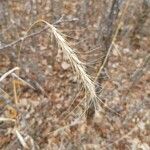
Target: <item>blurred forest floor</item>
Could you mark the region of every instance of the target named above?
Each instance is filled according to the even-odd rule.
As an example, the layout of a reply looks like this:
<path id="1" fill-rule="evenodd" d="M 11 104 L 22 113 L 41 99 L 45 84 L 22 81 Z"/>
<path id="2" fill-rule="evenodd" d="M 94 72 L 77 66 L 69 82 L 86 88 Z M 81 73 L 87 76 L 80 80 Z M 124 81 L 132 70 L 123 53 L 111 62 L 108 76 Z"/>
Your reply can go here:
<path id="1" fill-rule="evenodd" d="M 22 149 L 39 150 L 111 150 L 139 150 L 150 150 L 150 144 L 150 82 L 150 4 L 145 0 L 134 0 L 130 3 L 129 0 L 120 0 L 112 15 L 108 15 L 111 11 L 114 0 L 83 0 L 79 1 L 71 0 L 41 0 L 15 1 L 1 0 L 0 3 L 0 149 L 5 150 L 18 150 Z M 107 63 L 104 70 L 104 75 L 100 79 L 100 92 L 99 97 L 104 104 L 100 104 L 91 120 L 86 120 L 85 105 L 83 101 L 84 91 L 80 82 L 76 75 L 71 68 L 71 64 L 63 58 L 62 52 L 57 45 L 57 41 L 47 31 L 48 27 L 41 23 L 34 26 L 27 32 L 31 25 L 38 20 L 45 20 L 53 25 L 64 34 L 71 47 L 76 50 L 80 60 L 85 63 L 88 75 L 89 73 L 94 79 L 111 44 L 112 46 Z M 2 80 L 3 75 L 15 67 L 21 68 L 10 74 Z M 128 6 L 123 17 L 121 18 L 122 11 L 129 1 Z M 112 42 L 116 30 L 119 25 L 119 29 L 113 43 Z M 114 16 L 118 13 L 118 17 Z"/>

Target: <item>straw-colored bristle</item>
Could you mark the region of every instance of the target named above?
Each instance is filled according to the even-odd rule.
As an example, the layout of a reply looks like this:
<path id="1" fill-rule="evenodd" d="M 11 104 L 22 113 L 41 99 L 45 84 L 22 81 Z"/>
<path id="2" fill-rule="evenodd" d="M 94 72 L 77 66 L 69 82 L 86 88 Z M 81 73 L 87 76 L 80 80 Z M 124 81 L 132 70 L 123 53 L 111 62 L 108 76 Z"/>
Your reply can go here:
<path id="1" fill-rule="evenodd" d="M 51 26 L 51 31 L 54 35 L 56 39 L 58 44 L 61 48 L 63 52 L 66 57 L 70 62 L 75 70 L 77 74 L 80 78 L 85 88 L 85 90 L 89 92 L 91 97 L 95 97 L 96 96 L 95 93 L 95 88 L 94 84 L 87 73 L 86 74 L 85 67 L 81 61 L 80 61 L 75 53 L 75 51 L 70 47 L 68 43 L 63 37 L 59 31 L 53 26 Z"/>

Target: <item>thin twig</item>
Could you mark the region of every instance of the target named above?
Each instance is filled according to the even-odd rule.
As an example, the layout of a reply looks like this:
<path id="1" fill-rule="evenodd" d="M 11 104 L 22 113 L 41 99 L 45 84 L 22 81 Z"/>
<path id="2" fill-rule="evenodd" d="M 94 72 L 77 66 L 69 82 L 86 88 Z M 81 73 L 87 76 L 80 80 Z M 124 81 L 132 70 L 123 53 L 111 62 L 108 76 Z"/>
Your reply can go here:
<path id="1" fill-rule="evenodd" d="M 30 38 L 40 34 L 45 31 L 49 29 L 50 28 L 47 24 L 44 28 L 36 32 L 29 34 L 31 35 L 26 35 L 22 37 L 21 37 L 18 39 L 10 43 L 5 45 L 5 46 L 0 47 L 0 51 L 1 51 L 8 48 L 13 46 L 22 41 L 28 38 Z M 62 22 L 67 22 L 76 21 L 77 19 L 76 18 L 71 20 L 62 20 L 63 17 L 62 16 L 59 20 L 52 24 L 54 25 L 58 24 Z"/>
<path id="2" fill-rule="evenodd" d="M 26 39 L 37 35 L 44 31 L 45 31 L 50 28 L 47 26 L 44 27 L 44 28 L 38 31 L 27 36 L 26 35 L 18 39 L 17 40 L 10 43 L 2 47 L 0 47 L 0 51 L 13 46 L 22 41 Z"/>

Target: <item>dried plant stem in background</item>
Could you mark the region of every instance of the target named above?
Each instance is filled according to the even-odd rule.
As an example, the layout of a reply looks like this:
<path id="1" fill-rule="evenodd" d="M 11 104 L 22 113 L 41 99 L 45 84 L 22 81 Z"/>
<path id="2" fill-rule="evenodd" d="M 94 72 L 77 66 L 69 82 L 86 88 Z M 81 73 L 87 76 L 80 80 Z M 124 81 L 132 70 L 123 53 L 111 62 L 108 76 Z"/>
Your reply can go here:
<path id="1" fill-rule="evenodd" d="M 95 80 L 96 82 L 101 74 L 102 70 L 105 66 L 107 62 L 109 55 L 112 49 L 114 43 L 115 43 L 117 35 L 118 35 L 119 29 L 120 29 L 122 25 L 122 21 L 125 15 L 125 11 L 126 12 L 129 5 L 129 2 L 131 1 L 128 0 L 126 3 L 124 8 L 122 12 L 121 11 L 121 16 L 116 30 L 113 37 L 109 47 L 106 54 L 103 62 L 99 70 L 98 71 L 97 75 L 96 76 Z"/>

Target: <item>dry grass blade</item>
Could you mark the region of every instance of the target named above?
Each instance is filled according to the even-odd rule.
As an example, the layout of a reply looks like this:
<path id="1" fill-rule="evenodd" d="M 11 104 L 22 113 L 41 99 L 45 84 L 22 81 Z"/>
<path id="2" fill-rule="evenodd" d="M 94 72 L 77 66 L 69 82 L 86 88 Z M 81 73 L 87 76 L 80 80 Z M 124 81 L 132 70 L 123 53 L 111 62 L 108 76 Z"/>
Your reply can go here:
<path id="1" fill-rule="evenodd" d="M 10 70 L 0 77 L 0 82 L 3 80 L 9 75 L 13 72 L 20 69 L 18 68 L 20 67 L 16 67 Z"/>
<path id="2" fill-rule="evenodd" d="M 17 104 L 19 102 L 17 94 L 17 89 L 15 80 L 13 78 L 12 85 L 13 83 L 13 87 L 14 99 L 15 104 Z"/>
<path id="3" fill-rule="evenodd" d="M 31 136 L 27 135 L 25 138 L 26 141 L 30 141 L 29 142 L 31 146 L 31 150 L 35 150 L 35 144 L 34 140 Z"/>
<path id="4" fill-rule="evenodd" d="M 24 80 L 14 73 L 12 73 L 12 76 L 16 78 L 22 82 L 24 84 L 35 90 L 35 88 L 30 84 Z"/>
<path id="5" fill-rule="evenodd" d="M 15 119 L 7 118 L 0 117 L 0 123 L 1 121 L 6 122 L 11 121 L 12 122 L 16 122 L 16 120 Z"/>
<path id="6" fill-rule="evenodd" d="M 5 91 L 1 88 L 0 87 L 0 92 L 1 92 L 8 98 L 11 96 Z"/>
<path id="7" fill-rule="evenodd" d="M 49 133 L 50 134 L 56 134 L 65 130 L 66 129 L 70 128 L 70 127 L 84 123 L 85 122 L 78 119 L 76 120 L 70 124 L 59 128 Z"/>
<path id="8" fill-rule="evenodd" d="M 21 134 L 20 134 L 18 130 L 15 129 L 15 132 L 19 141 L 23 147 L 23 148 L 28 149 L 29 149 L 24 139 Z"/>
<path id="9" fill-rule="evenodd" d="M 118 48 L 115 43 L 113 43 L 114 48 L 114 52 L 115 50 L 117 54 L 121 59 L 122 56 Z"/>
<path id="10" fill-rule="evenodd" d="M 82 82 L 86 92 L 88 92 L 91 98 L 92 98 L 96 97 L 95 88 L 94 84 L 90 77 L 86 72 L 84 64 L 79 60 L 75 52 L 75 50 L 74 50 L 70 47 L 68 42 L 65 39 L 65 38 L 61 32 L 52 25 L 47 22 L 43 20 L 39 20 L 37 21 L 31 26 L 27 32 L 28 33 L 32 27 L 38 23 L 44 23 L 49 26 L 49 32 L 53 34 L 54 35 L 58 45 L 62 50 L 64 55 L 67 60 L 69 60 L 73 68 L 76 72 L 76 73 L 81 80 L 81 82 Z"/>

